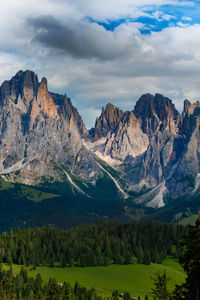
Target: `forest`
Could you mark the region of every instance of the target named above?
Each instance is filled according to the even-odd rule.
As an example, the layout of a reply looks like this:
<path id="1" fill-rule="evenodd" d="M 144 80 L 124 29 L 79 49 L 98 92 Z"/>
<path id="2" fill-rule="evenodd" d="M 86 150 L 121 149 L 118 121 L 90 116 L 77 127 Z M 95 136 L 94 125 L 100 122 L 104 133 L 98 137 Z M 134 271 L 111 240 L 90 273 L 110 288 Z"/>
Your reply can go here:
<path id="1" fill-rule="evenodd" d="M 167 255 L 174 253 L 178 256 L 182 253 L 182 248 L 179 242 L 188 229 L 181 225 L 150 221 L 130 224 L 122 224 L 115 222 L 103 222 L 95 224 L 83 225 L 66 230 L 50 227 L 38 227 L 34 228 L 10 230 L 10 232 L 5 232 L 0 235 L 0 261 L 4 263 L 39 266 L 58 266 L 62 267 L 71 266 L 80 266 L 80 267 L 116 264 L 126 264 L 137 263 L 150 264 L 151 262 L 160 263 L 165 259 Z"/>
<path id="2" fill-rule="evenodd" d="M 136 224 L 103 223 L 88 225 L 84 225 L 71 229 L 67 231 L 54 228 L 47 228 L 47 227 L 11 230 L 9 233 L 4 233 L 0 236 L 1 246 L 1 258 L 2 262 L 8 262 L 11 267 L 7 270 L 4 269 L 4 264 L 0 264 L 0 299 L 35 299 L 62 300 L 66 299 L 81 300 L 96 300 L 107 299 L 118 300 L 123 298 L 125 300 L 138 299 L 133 297 L 127 292 L 120 294 L 117 290 L 113 291 L 112 296 L 106 298 L 97 294 L 94 288 L 81 287 L 77 281 L 74 285 L 64 282 L 58 282 L 52 278 L 44 283 L 39 273 L 34 278 L 29 276 L 27 270 L 22 266 L 21 271 L 17 275 L 13 273 L 12 266 L 12 262 L 16 262 L 23 257 L 24 262 L 29 265 L 35 258 L 35 254 L 38 253 L 38 263 L 45 264 L 51 261 L 60 264 L 58 255 L 65 252 L 68 253 L 71 248 L 74 252 L 74 261 L 75 263 L 77 253 L 87 245 L 87 249 L 92 255 L 92 249 L 95 249 L 95 245 L 104 245 L 100 248 L 102 257 L 104 255 L 110 259 L 110 255 L 109 246 L 114 251 L 115 238 L 118 243 L 121 237 L 122 245 L 126 245 L 126 247 L 120 246 L 120 253 L 123 254 L 124 249 L 128 248 L 130 252 L 133 251 L 135 245 L 139 243 L 143 252 L 145 246 L 149 247 L 151 239 L 153 249 L 171 252 L 174 246 L 182 245 L 179 261 L 186 274 L 186 279 L 184 283 L 176 286 L 173 292 L 169 292 L 167 288 L 167 281 L 169 280 L 165 272 L 156 274 L 150 279 L 154 281 L 154 288 L 152 292 L 153 299 L 168 300 L 179 300 L 200 299 L 200 216 L 194 226 L 189 226 L 187 231 L 185 227 L 179 225 L 156 222 L 144 222 Z M 39 259 L 46 247 L 46 256 Z M 105 248 L 107 238 L 112 242 Z M 76 239 L 77 244 L 75 248 L 73 243 Z M 90 243 L 93 238 L 95 243 Z M 149 299 L 147 294 L 145 300 Z M 125 255 L 121 257 L 125 260 Z"/>

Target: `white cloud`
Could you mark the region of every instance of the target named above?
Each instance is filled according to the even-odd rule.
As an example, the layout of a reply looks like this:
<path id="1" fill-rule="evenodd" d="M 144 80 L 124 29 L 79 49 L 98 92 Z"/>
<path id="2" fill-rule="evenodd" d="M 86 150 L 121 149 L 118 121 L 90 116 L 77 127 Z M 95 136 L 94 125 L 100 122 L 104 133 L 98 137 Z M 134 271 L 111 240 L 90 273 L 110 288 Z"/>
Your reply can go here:
<path id="1" fill-rule="evenodd" d="M 183 21 L 192 21 L 192 18 L 187 16 L 185 16 L 181 18 Z"/>
<path id="2" fill-rule="evenodd" d="M 182 27 L 187 27 L 191 24 L 181 22 L 180 20 L 178 23 L 177 21 L 177 26 Z"/>
<path id="3" fill-rule="evenodd" d="M 195 100 L 199 95 L 200 61 L 200 25 L 189 25 L 179 21 L 179 27 L 171 27 L 158 32 L 153 32 L 149 35 L 141 35 L 138 29 L 145 25 L 138 23 L 125 23 L 117 27 L 114 32 L 107 31 L 101 26 L 87 22 L 84 17 L 88 16 L 102 20 L 130 16 L 138 16 L 144 14 L 143 5 L 176 4 L 184 5 L 178 1 L 158 0 L 102 0 L 101 2 L 93 0 L 56 1 L 44 0 L 24 1 L 8 0 L 1 5 L 0 18 L 0 82 L 10 78 L 20 69 L 32 69 L 38 73 L 39 77 L 46 76 L 49 80 L 49 86 L 52 91 L 65 93 L 72 98 L 72 102 L 78 107 L 86 122 L 87 126 L 91 126 L 103 105 L 110 101 L 124 109 L 133 109 L 135 102 L 142 94 L 147 92 L 154 93 L 159 92 L 173 99 L 181 110 L 184 98 Z M 51 40 L 53 22 L 49 17 L 51 28 L 42 26 L 38 27 L 33 30 L 27 25 L 27 18 L 35 20 L 41 15 L 54 16 L 58 22 L 57 25 L 61 24 L 63 35 L 57 35 Z M 161 13 L 157 13 L 156 17 L 168 20 L 173 16 Z M 49 39 L 45 42 L 36 37 L 41 33 Z M 182 21 L 190 21 L 188 17 L 183 17 Z M 63 33 L 70 32 L 67 36 Z M 37 43 L 32 39 L 36 38 Z M 68 43 L 72 43 L 69 48 Z"/>
<path id="4" fill-rule="evenodd" d="M 166 5 L 169 4 L 169 5 L 184 6 L 188 6 L 195 5 L 193 1 L 166 0 L 100 0 L 102 1 L 96 0 L 73 0 L 73 3 L 77 10 L 83 12 L 83 14 L 88 16 L 92 16 L 96 19 L 104 20 L 109 19 L 117 19 L 124 16 L 131 16 L 133 17 L 138 15 L 138 11 L 141 11 L 142 7 Z M 60 1 L 65 3 L 67 0 L 60 0 Z"/>

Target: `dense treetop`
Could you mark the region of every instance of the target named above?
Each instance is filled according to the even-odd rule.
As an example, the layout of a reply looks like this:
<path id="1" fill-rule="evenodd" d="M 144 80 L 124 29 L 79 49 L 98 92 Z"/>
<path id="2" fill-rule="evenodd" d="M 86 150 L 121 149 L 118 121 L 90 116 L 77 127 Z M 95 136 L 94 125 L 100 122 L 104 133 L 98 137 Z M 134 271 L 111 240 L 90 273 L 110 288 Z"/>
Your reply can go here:
<path id="1" fill-rule="evenodd" d="M 131 224 L 109 223 L 102 222 L 97 224 L 83 225 L 67 230 L 50 227 L 41 227 L 11 230 L 0 235 L 0 260 L 4 262 L 29 265 L 68 266 L 89 266 L 108 265 L 114 263 L 118 264 L 141 263 L 148 264 L 151 262 L 161 263 L 165 256 L 172 253 L 173 245 L 179 252 L 179 242 L 186 230 L 184 226 L 159 222 L 144 222 Z"/>

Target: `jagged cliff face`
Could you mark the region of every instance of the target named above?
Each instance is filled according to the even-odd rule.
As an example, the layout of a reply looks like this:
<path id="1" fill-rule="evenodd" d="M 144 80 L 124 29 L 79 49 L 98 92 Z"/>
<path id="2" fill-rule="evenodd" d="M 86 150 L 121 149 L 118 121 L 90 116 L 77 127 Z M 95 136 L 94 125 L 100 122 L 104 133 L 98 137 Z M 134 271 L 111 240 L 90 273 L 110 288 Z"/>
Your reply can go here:
<path id="1" fill-rule="evenodd" d="M 0 139 L 1 143 L 0 148 L 0 173 L 5 175 L 7 179 L 21 181 L 28 184 L 34 184 L 39 181 L 43 176 L 48 177 L 59 178 L 63 173 L 55 163 L 65 167 L 72 172 L 88 179 L 92 172 L 92 177 L 97 178 L 101 172 L 90 153 L 85 148 L 82 142 L 82 138 L 89 135 L 78 112 L 67 97 L 49 93 L 47 87 L 47 81 L 44 77 L 40 83 L 37 77 L 33 72 L 28 71 L 24 72 L 20 71 L 9 81 L 5 81 L 2 85 L 0 91 Z"/>
<path id="2" fill-rule="evenodd" d="M 140 124 L 133 112 L 126 112 L 124 113 L 117 108 L 112 107 L 113 114 L 110 113 L 110 106 L 107 105 L 105 111 L 103 108 L 100 118 L 96 122 L 96 127 L 92 130 L 90 132 L 92 136 L 92 143 L 89 144 L 91 150 L 95 152 L 99 157 L 113 165 L 117 164 L 122 164 L 128 156 L 135 157 L 140 155 L 146 151 L 149 143 L 148 135 L 143 132 Z M 117 120 L 115 119 L 116 111 L 118 116 Z M 112 124 L 109 130 L 108 124 Z M 108 120 L 104 117 L 109 116 Z M 104 129 L 104 125 L 107 127 Z M 106 111 L 109 110 L 109 113 Z"/>
<path id="3" fill-rule="evenodd" d="M 77 175 L 94 183 L 105 174 L 112 180 L 123 197 L 128 197 L 128 191 L 133 190 L 137 192 L 147 190 L 144 195 L 135 200 L 153 207 L 159 207 L 164 205 L 165 195 L 169 195 L 174 198 L 192 193 L 200 188 L 200 102 L 192 104 L 185 99 L 183 114 L 178 112 L 171 100 L 159 94 L 153 96 L 149 94 L 143 95 L 137 102 L 133 111 L 123 111 L 111 104 L 102 109 L 102 113 L 96 121 L 95 127 L 88 132 L 77 110 L 72 104 L 68 97 L 48 92 L 47 81 L 44 77 L 39 83 L 36 73 L 29 71 L 20 71 L 9 81 L 5 81 L 0 88 L 0 175 L 7 180 L 22 182 L 28 184 L 35 184 L 46 178 L 46 180 L 63 180 L 63 176 L 79 191 L 79 187 L 74 185 L 69 174 Z M 101 165 L 101 160 L 105 161 L 117 171 L 119 175 L 125 182 L 128 188 L 125 193 L 117 180 Z"/>
<path id="4" fill-rule="evenodd" d="M 181 154 L 174 171 L 171 177 L 167 181 L 167 186 L 171 193 L 172 197 L 176 197 L 178 195 L 184 195 L 190 192 L 193 192 L 199 188 L 200 158 L 200 104 L 198 101 L 192 105 L 188 100 L 185 100 L 184 105 L 184 109 L 182 114 L 179 128 L 179 132 L 183 139 L 180 149 Z"/>
<path id="5" fill-rule="evenodd" d="M 159 94 L 154 95 L 146 94 L 141 97 L 136 104 L 133 112 L 118 113 L 117 124 L 115 115 L 119 110 L 112 106 L 112 111 L 109 106 L 102 110 L 102 114 L 96 122 L 95 128 L 89 132 L 92 134 L 93 141 L 89 147 L 100 157 L 115 166 L 119 164 L 123 164 L 123 178 L 128 182 L 130 190 L 138 191 L 141 190 L 151 190 L 147 194 L 149 199 L 151 197 L 150 206 L 159 207 L 164 205 L 164 196 L 167 194 L 175 198 L 192 192 L 199 185 L 200 161 L 199 149 L 200 139 L 199 133 L 200 111 L 200 102 L 192 104 L 187 100 L 184 103 L 184 112 L 180 115 L 171 100 Z M 108 129 L 106 116 L 109 116 L 109 124 L 116 124 Z M 145 197 L 140 201 L 145 202 Z M 97 135 L 97 132 L 104 133 Z M 109 107 L 109 113 L 107 112 Z"/>
<path id="6" fill-rule="evenodd" d="M 178 128 L 180 117 L 171 100 L 162 96 L 163 95 L 156 94 L 154 98 L 150 93 L 141 97 L 137 103 L 133 112 L 140 123 L 142 131 L 147 134 L 149 141 L 148 147 L 141 157 L 133 160 L 129 160 L 129 162 L 132 166 L 131 170 L 127 167 L 133 177 L 135 171 L 136 173 L 142 175 L 137 176 L 136 183 L 144 182 L 147 188 L 155 187 L 157 185 L 161 183 L 169 176 L 172 168 L 179 156 L 178 150 L 180 146 L 176 147 L 179 142 L 180 137 L 179 135 Z"/>

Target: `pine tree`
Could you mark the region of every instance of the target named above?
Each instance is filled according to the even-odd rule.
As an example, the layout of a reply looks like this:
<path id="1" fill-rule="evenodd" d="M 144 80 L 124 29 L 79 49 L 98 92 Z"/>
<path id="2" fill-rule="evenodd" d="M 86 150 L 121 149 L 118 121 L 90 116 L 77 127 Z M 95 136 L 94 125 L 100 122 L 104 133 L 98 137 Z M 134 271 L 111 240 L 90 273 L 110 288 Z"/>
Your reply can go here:
<path id="1" fill-rule="evenodd" d="M 118 300 L 119 294 L 118 290 L 114 290 L 116 291 L 113 291 L 112 296 L 112 300 Z"/>
<path id="2" fill-rule="evenodd" d="M 200 213 L 197 220 L 195 226 L 191 226 L 189 227 L 189 231 L 183 242 L 183 243 L 185 247 L 185 252 L 182 258 L 180 258 L 180 262 L 183 268 L 187 275 L 186 282 L 181 286 L 177 286 L 174 292 L 175 296 L 175 299 L 187 299 L 200 300 Z"/>
<path id="3" fill-rule="evenodd" d="M 38 272 L 36 276 L 34 288 L 36 293 L 38 292 L 42 284 L 42 280 L 40 272 L 39 274 Z"/>
<path id="4" fill-rule="evenodd" d="M 123 299 L 126 300 L 130 300 L 131 298 L 130 294 L 128 293 L 130 292 L 125 292 L 124 295 Z"/>
<path id="5" fill-rule="evenodd" d="M 147 249 L 145 249 L 144 254 L 143 263 L 147 265 L 149 265 L 151 262 L 151 258 L 150 251 Z"/>
<path id="6" fill-rule="evenodd" d="M 162 273 L 159 272 L 155 273 L 155 277 L 153 278 L 152 279 L 154 283 L 154 287 L 155 286 L 152 290 L 152 294 L 156 297 L 161 300 L 167 300 L 169 295 L 169 293 L 167 289 L 167 283 L 170 279 L 167 276 L 166 272 L 165 271 Z"/>

